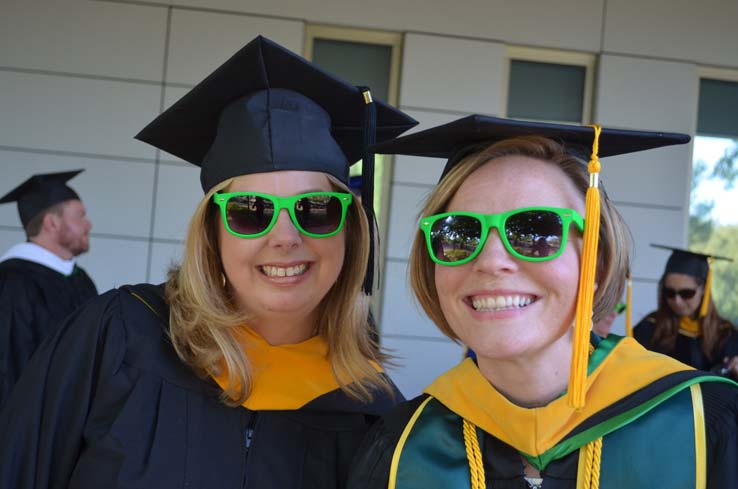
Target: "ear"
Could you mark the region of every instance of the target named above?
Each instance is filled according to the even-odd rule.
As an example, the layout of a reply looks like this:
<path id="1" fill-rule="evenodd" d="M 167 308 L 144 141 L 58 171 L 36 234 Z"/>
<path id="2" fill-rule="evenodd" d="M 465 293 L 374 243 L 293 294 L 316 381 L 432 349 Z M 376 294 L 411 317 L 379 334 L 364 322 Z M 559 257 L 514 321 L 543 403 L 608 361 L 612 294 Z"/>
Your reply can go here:
<path id="1" fill-rule="evenodd" d="M 44 231 L 53 233 L 57 231 L 61 226 L 60 217 L 54 212 L 47 212 L 44 216 L 42 224 L 42 228 Z"/>

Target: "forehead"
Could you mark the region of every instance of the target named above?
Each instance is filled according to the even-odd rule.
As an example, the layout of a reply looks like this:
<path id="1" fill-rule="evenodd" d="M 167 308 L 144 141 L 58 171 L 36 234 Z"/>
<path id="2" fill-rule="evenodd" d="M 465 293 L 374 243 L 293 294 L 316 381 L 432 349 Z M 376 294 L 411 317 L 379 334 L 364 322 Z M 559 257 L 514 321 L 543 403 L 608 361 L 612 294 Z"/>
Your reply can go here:
<path id="1" fill-rule="evenodd" d="M 697 279 L 687 274 L 679 273 L 667 273 L 664 279 L 664 284 L 669 287 L 674 288 L 695 288 L 698 284 Z"/>
<path id="2" fill-rule="evenodd" d="M 267 193 L 286 196 L 311 191 L 315 191 L 332 190 L 333 187 L 329 178 L 325 173 L 310 171 L 276 171 L 272 172 L 257 173 L 239 176 L 234 178 L 232 183 L 228 186 L 228 191 L 251 191 Z"/>
<path id="3" fill-rule="evenodd" d="M 471 173 L 458 188 L 450 202 L 449 207 L 472 205 L 484 207 L 472 210 L 491 212 L 503 212 L 511 209 L 530 206 L 548 206 L 572 208 L 583 214 L 584 208 L 584 197 L 567 175 L 557 164 L 525 156 L 504 156 L 488 161 Z"/>

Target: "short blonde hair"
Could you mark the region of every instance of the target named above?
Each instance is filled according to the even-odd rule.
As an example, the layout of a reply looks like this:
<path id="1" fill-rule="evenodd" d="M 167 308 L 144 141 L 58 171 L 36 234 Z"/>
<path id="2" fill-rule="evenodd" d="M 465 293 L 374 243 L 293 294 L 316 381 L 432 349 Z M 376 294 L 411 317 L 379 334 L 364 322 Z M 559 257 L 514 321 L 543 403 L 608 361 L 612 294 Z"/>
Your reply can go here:
<path id="1" fill-rule="evenodd" d="M 208 192 L 196 208 L 187 232 L 184 257 L 181 265 L 170 270 L 165 294 L 170 308 L 170 338 L 180 358 L 203 377 L 221 372 L 223 364 L 227 368 L 229 388 L 222 394 L 225 404 L 236 406 L 241 404 L 248 398 L 252 384 L 250 364 L 234 334 L 235 329 L 244 325 L 249 311 L 238 311 L 225 283 L 218 242 L 220 213 L 212 201 L 213 194 L 227 188 L 233 182 L 232 178 L 217 185 Z M 361 205 L 356 202 L 348 208 L 344 229 L 346 248 L 343 266 L 337 279 L 319 305 L 317 332 L 328 343 L 328 357 L 341 388 L 351 397 L 362 400 L 372 400 L 372 391 L 378 388 L 391 393 L 389 381 L 376 371 L 371 362 L 383 362 L 385 356 L 371 337 L 368 320 L 370 297 L 363 293 L 362 286 L 369 254 L 369 234 L 367 218 Z M 348 188 L 335 178 L 328 176 L 336 191 L 349 192 Z"/>
<path id="2" fill-rule="evenodd" d="M 574 184 L 584 200 L 589 181 L 586 163 L 568 153 L 563 146 L 547 138 L 535 136 L 527 136 L 504 140 L 490 145 L 464 157 L 439 183 L 432 191 L 420 213 L 420 217 L 446 212 L 449 203 L 466 179 L 477 169 L 492 160 L 506 156 L 523 156 L 537 159 L 558 166 Z M 612 311 L 622 296 L 629 264 L 631 241 L 627 226 L 602 188 L 600 227 L 597 270 L 597 289 L 594 296 L 593 321 L 597 322 Z M 423 233 L 418 229 L 413 242 L 409 264 L 411 286 L 418 301 L 431 320 L 450 338 L 458 340 L 445 318 L 440 307 L 435 281 L 435 264 L 428 254 Z"/>

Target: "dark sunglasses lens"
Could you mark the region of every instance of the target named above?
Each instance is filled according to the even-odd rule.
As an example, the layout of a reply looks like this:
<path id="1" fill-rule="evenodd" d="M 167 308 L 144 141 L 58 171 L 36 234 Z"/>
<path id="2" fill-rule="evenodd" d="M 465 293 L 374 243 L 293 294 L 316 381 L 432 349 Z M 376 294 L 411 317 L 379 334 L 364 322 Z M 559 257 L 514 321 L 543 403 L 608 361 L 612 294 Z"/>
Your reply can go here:
<path id="1" fill-rule="evenodd" d="M 469 257 L 477 249 L 480 244 L 482 225 L 478 219 L 468 216 L 448 216 L 434 222 L 430 230 L 430 240 L 434 255 L 439 261 L 448 262 L 456 262 Z"/>
<path id="2" fill-rule="evenodd" d="M 692 298 L 696 295 L 697 289 L 682 289 L 678 290 L 671 288 L 666 287 L 664 290 L 664 294 L 666 298 L 670 299 L 674 299 L 678 294 L 683 300 L 688 300 Z"/>
<path id="3" fill-rule="evenodd" d="M 554 212 L 539 210 L 523 211 L 508 217 L 505 224 L 505 233 L 510 246 L 521 255 L 533 258 L 543 258 L 553 255 L 559 251 L 562 241 L 563 226 L 560 216 Z"/>
<path id="4" fill-rule="evenodd" d="M 294 210 L 296 218 L 300 226 L 307 232 L 319 235 L 329 234 L 337 230 L 341 224 L 342 218 L 342 205 L 340 201 L 337 197 L 325 195 L 316 195 L 308 197 L 302 198 L 295 202 Z"/>
<path id="5" fill-rule="evenodd" d="M 247 235 L 257 234 L 263 231 L 268 227 L 272 220 L 274 215 L 274 206 L 272 201 L 256 196 L 243 195 L 231 197 L 226 204 L 226 216 L 230 229 L 237 233 Z"/>

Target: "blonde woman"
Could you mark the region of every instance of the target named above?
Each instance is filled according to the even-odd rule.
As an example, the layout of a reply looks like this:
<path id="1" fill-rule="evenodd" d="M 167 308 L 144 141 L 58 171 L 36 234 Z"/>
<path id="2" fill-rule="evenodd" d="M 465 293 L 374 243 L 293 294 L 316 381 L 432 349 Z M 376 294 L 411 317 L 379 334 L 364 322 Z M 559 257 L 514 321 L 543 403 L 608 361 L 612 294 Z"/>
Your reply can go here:
<path id="1" fill-rule="evenodd" d="M 59 333 L 44 344 L 0 417 L 0 487 L 27 488 L 342 488 L 353 453 L 372 420 L 403 399 L 380 367 L 384 357 L 370 338 L 366 275 L 372 241 L 366 214 L 348 189 L 348 164 L 362 158 L 362 134 L 375 129 L 363 124 L 365 111 L 376 109 L 378 139 L 391 137 L 414 124 L 413 120 L 379 101 L 369 108 L 361 91 L 327 74 L 269 40 L 258 37 L 144 129 L 137 138 L 202 167 L 201 181 L 205 194 L 191 219 L 182 264 L 171 271 L 166 286 L 140 285 L 111 290 L 73 315 Z"/>
<path id="2" fill-rule="evenodd" d="M 517 121 L 481 116 L 472 116 L 376 146 L 378 152 L 449 157 L 446 170 L 424 205 L 410 258 L 410 278 L 415 295 L 429 317 L 448 337 L 472 348 L 477 360 L 467 359 L 435 380 L 419 397 L 391 411 L 369 432 L 348 481 L 350 489 L 430 489 L 443 488 L 546 489 L 686 487 L 715 488 L 738 487 L 737 386 L 727 379 L 698 372 L 670 358 L 644 350 L 632 339 L 610 335 L 605 339 L 590 333 L 591 325 L 612 311 L 622 294 L 629 258 L 626 226 L 605 193 L 598 190 L 599 157 L 687 142 L 688 136 Z"/>

